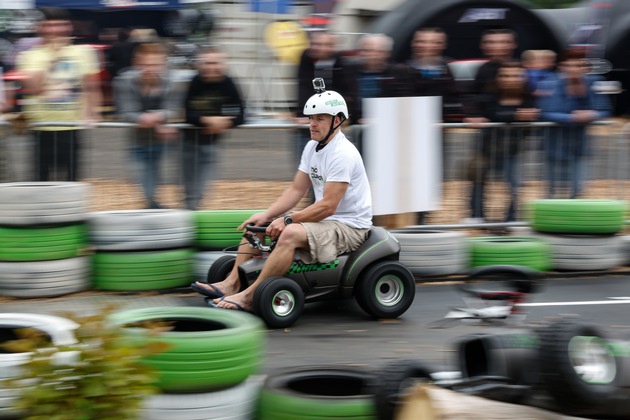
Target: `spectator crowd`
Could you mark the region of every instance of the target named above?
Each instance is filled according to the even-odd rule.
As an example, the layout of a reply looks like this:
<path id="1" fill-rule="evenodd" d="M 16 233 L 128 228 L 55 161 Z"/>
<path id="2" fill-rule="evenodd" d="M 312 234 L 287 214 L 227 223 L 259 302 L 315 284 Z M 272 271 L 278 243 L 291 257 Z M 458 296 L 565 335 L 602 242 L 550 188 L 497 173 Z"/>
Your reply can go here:
<path id="1" fill-rule="evenodd" d="M 588 124 L 611 115 L 611 107 L 606 95 L 596 94 L 593 87 L 598 78 L 590 74 L 583 50 L 571 49 L 558 53 L 545 50 L 529 50 L 516 57 L 518 42 L 516 34 L 508 29 L 490 29 L 481 36 L 480 47 L 486 61 L 479 67 L 472 85 L 465 90 L 456 81 L 448 64 L 453 61 L 444 55 L 448 41 L 446 33 L 440 28 L 419 28 L 411 39 L 409 60 L 394 63 L 391 59 L 393 40 L 385 34 L 366 34 L 361 37 L 352 54 L 337 49 L 337 35 L 326 31 L 311 32 L 310 46 L 302 54 L 296 73 L 296 108 L 293 121 L 299 125 L 308 123 L 308 118 L 298 111 L 313 91 L 312 80 L 321 76 L 328 89 L 337 91 L 346 99 L 350 116 L 344 127 L 349 139 L 362 151 L 362 133 L 366 125 L 361 103 L 365 98 L 435 96 L 442 97 L 442 115 L 445 122 L 463 122 L 478 130 L 466 172 L 470 185 L 468 222 L 477 223 L 487 219 L 484 211 L 486 186 L 490 173 L 500 174 L 508 185 L 509 201 L 503 221 L 518 220 L 518 193 L 521 181 L 519 160 L 533 121 L 555 122 L 541 140 L 549 197 L 581 197 L 587 175 L 585 162 L 591 148 L 587 128 Z M 136 170 L 148 208 L 161 208 L 156 196 L 161 160 L 168 144 L 177 144 L 180 148 L 185 208 L 197 209 L 216 175 L 217 162 L 220 158 L 218 145 L 226 131 L 244 122 L 245 106 L 237 81 L 228 75 L 226 54 L 219 47 L 199 47 L 194 58 L 196 73 L 184 88 L 176 83 L 168 67 L 168 48 L 155 36 L 132 43 L 128 31 L 122 31 L 110 50 L 109 65 L 113 80 L 113 97 L 117 119 L 136 125 L 130 137 L 130 159 Z M 99 66 L 95 53 L 88 46 L 72 44 L 72 22 L 67 12 L 59 9 L 45 9 L 38 30 L 38 41 L 27 47 L 15 58 L 15 68 L 25 75 L 23 86 L 29 96 L 23 111 L 31 126 L 36 145 L 33 159 L 35 180 L 78 180 L 82 129 L 77 123 L 97 122 L 102 118 L 99 112 L 102 96 L 98 78 Z M 308 130 L 296 129 L 295 160 L 311 137 Z M 10 101 L 1 90 L 0 108 L 6 111 Z M 193 128 L 176 129 L 172 122 L 184 122 Z M 487 122 L 515 123 L 488 129 Z"/>

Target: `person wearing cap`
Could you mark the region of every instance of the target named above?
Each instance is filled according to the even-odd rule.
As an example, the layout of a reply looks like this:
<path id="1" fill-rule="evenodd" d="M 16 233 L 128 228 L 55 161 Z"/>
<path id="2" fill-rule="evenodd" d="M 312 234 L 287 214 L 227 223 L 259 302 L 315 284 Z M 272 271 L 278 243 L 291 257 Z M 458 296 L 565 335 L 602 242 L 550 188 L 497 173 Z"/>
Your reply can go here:
<path id="1" fill-rule="evenodd" d="M 244 229 L 246 225 L 267 226 L 265 234 L 278 240 L 274 250 L 269 256 L 257 280 L 247 288 L 241 291 L 237 270 L 238 266 L 253 257 L 249 244 L 245 239 L 240 246 L 233 270 L 224 281 L 211 284 L 196 282 L 190 286 L 203 295 L 216 298 L 212 301 L 218 308 L 251 311 L 255 289 L 263 280 L 271 276 L 282 276 L 287 272 L 297 253 L 305 264 L 317 262 L 324 263 L 333 261 L 338 255 L 356 250 L 365 240 L 372 225 L 372 208 L 370 186 L 361 156 L 356 148 L 339 129 L 348 116 L 348 110 L 345 99 L 337 92 L 324 90 L 321 82 L 316 92 L 305 104 L 303 113 L 309 117 L 311 139 L 304 148 L 299 166 L 292 183 L 268 209 L 249 218 L 240 225 L 238 229 Z M 289 213 L 313 186 L 315 202 L 301 210 Z"/>

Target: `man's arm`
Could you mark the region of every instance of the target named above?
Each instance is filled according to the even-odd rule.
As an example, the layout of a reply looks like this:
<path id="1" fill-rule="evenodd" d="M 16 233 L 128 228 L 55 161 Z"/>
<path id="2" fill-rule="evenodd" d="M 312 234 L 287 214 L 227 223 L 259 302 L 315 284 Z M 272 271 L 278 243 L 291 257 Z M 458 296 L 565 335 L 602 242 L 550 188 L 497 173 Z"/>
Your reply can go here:
<path id="1" fill-rule="evenodd" d="M 244 229 L 246 225 L 252 224 L 259 225 L 269 222 L 278 217 L 284 214 L 296 206 L 305 195 L 311 186 L 311 182 L 308 174 L 298 170 L 295 175 L 292 183 L 288 188 L 284 190 L 280 197 L 264 212 L 254 215 L 243 222 L 238 229 Z"/>
<path id="2" fill-rule="evenodd" d="M 345 182 L 327 182 L 325 186 L 322 200 L 320 200 L 297 212 L 292 213 L 291 216 L 295 222 L 318 222 L 334 214 L 335 213 L 349 186 L 349 184 Z"/>

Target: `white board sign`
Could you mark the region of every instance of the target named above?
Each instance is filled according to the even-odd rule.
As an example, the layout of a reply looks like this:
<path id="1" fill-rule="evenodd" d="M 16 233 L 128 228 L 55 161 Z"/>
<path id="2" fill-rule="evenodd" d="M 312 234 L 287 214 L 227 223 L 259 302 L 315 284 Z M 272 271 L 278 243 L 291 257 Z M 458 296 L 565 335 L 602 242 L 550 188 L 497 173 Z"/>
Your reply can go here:
<path id="1" fill-rule="evenodd" d="M 401 98 L 384 98 L 364 99 L 363 104 L 363 115 L 366 122 L 363 132 L 363 156 L 372 191 L 373 213 L 379 215 L 438 210 L 440 206 L 442 178 L 442 132 L 440 127 L 442 106 L 440 97 L 405 97 Z"/>

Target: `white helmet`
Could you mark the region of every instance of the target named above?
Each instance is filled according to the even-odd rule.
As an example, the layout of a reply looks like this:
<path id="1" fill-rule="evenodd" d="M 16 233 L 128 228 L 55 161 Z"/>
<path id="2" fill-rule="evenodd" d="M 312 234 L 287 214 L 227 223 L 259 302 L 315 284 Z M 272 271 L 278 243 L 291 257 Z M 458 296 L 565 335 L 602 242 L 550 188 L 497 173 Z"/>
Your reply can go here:
<path id="1" fill-rule="evenodd" d="M 344 119 L 348 119 L 348 110 L 345 99 L 338 93 L 334 91 L 324 91 L 315 94 L 308 99 L 304 107 L 303 115 L 327 114 L 335 116 L 342 112 Z"/>

